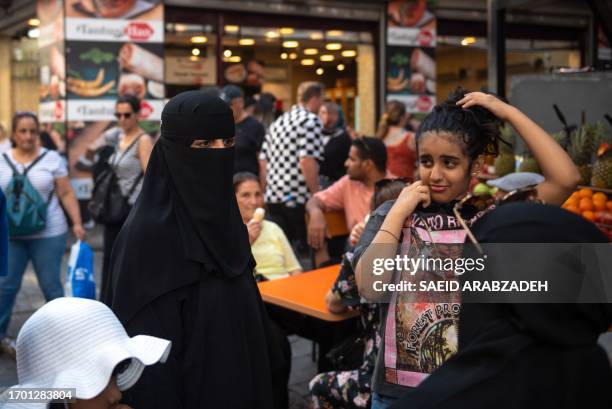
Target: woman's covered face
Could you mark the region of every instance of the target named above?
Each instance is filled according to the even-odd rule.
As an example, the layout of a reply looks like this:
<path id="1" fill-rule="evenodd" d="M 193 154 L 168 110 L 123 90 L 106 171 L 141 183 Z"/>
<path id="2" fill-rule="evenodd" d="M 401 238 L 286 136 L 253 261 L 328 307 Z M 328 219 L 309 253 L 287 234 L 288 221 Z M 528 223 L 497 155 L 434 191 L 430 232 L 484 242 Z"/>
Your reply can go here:
<path id="1" fill-rule="evenodd" d="M 16 127 L 13 132 L 14 141 L 17 147 L 18 148 L 24 151 L 32 151 L 38 147 L 39 139 L 39 130 L 36 121 L 30 117 L 22 117 L 21 119 L 17 120 Z"/>
<path id="2" fill-rule="evenodd" d="M 196 149 L 219 149 L 230 148 L 235 145 L 235 137 L 230 138 L 206 140 L 202 139 L 194 140 L 190 147 Z"/>
<path id="3" fill-rule="evenodd" d="M 432 200 L 438 203 L 447 203 L 467 193 L 471 176 L 470 160 L 460 140 L 457 136 L 447 133 L 427 132 L 420 136 L 418 148 L 419 172 L 420 178 L 425 185 L 429 186 Z"/>
<path id="4" fill-rule="evenodd" d="M 251 180 L 247 180 L 239 185 L 236 191 L 236 197 L 242 218 L 247 222 L 252 219 L 255 210 L 259 207 L 264 207 L 264 202 L 261 188 L 258 182 Z"/>
<path id="5" fill-rule="evenodd" d="M 118 388 L 116 381 L 116 377 L 113 376 L 105 389 L 98 395 L 92 399 L 82 400 L 78 400 L 70 405 L 71 409 L 118 409 L 125 406 L 119 404 L 122 397 L 122 393 Z"/>

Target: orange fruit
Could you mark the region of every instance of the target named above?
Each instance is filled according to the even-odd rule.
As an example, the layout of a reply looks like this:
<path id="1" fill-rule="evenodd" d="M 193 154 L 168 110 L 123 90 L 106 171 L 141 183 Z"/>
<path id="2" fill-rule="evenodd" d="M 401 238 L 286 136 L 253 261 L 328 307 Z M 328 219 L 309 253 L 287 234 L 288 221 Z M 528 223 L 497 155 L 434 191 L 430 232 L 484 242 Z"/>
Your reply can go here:
<path id="1" fill-rule="evenodd" d="M 580 196 L 578 192 L 579 191 L 574 191 L 576 192 L 573 192 L 568 200 L 571 199 L 576 200 L 574 201 L 579 201 L 581 197 Z"/>
<path id="2" fill-rule="evenodd" d="M 591 198 L 593 195 L 593 191 L 589 188 L 581 188 L 578 192 L 579 196 L 582 198 L 587 198 L 585 197 Z"/>
<path id="3" fill-rule="evenodd" d="M 572 205 L 576 205 L 576 207 L 579 203 L 580 198 L 576 196 L 575 197 L 573 193 L 566 201 L 565 204 Z"/>
<path id="4" fill-rule="evenodd" d="M 592 199 L 594 202 L 597 201 L 601 201 L 605 202 L 608 200 L 606 194 L 605 194 L 601 192 L 596 192 L 598 193 L 594 193 Z"/>
<path id="5" fill-rule="evenodd" d="M 606 207 L 608 211 L 612 211 L 612 200 L 610 200 L 606 202 Z"/>
<path id="6" fill-rule="evenodd" d="M 592 222 L 596 221 L 595 220 L 595 214 L 591 211 L 586 211 L 582 212 L 582 217 L 583 217 L 588 220 Z"/>
<path id="7" fill-rule="evenodd" d="M 580 215 L 581 213 L 579 209 L 576 205 L 568 205 L 565 209 L 576 214 Z"/>
<path id="8" fill-rule="evenodd" d="M 602 211 L 606 210 L 606 205 L 605 201 L 598 200 L 600 201 L 593 201 L 593 204 L 595 211 Z"/>
<path id="9" fill-rule="evenodd" d="M 592 201 L 590 197 L 585 197 L 580 200 L 578 208 L 579 208 L 581 212 L 588 211 L 592 211 L 594 207 Z"/>

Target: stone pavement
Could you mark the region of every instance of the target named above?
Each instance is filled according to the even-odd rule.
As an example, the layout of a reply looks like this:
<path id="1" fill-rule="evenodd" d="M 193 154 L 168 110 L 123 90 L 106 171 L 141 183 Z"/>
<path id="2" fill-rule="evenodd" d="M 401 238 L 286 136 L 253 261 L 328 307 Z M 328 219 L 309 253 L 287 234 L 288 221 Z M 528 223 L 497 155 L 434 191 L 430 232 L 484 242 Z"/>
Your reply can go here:
<path id="1" fill-rule="evenodd" d="M 296 336 L 290 336 L 290 340 L 292 351 L 292 364 L 289 384 L 290 398 L 290 409 L 305 409 L 309 408 L 308 382 L 316 375 L 316 365 L 311 358 L 312 342 Z M 21 289 L 16 302 L 8 332 L 9 336 L 16 337 L 23 323 L 39 308 L 45 303 L 43 295 L 38 286 L 36 276 L 30 264 L 24 277 Z M 6 387 L 17 383 L 17 372 L 15 362 L 8 356 L 0 354 L 0 392 Z M 102 246 L 102 236 L 100 228 L 96 228 L 88 233 L 87 242 L 95 249 L 94 260 L 94 266 L 96 281 L 99 285 L 101 280 Z M 64 278 L 68 254 L 66 254 L 63 261 L 62 272 Z"/>

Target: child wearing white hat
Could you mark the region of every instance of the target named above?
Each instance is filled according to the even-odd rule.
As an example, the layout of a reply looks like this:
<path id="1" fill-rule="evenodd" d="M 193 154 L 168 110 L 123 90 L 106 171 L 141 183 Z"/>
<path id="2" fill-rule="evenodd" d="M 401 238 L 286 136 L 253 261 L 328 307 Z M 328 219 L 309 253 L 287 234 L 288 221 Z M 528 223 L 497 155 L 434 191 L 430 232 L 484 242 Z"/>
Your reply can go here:
<path id="1" fill-rule="evenodd" d="M 145 366 L 165 361 L 170 351 L 171 341 L 143 334 L 130 338 L 122 325 L 111 310 L 105 304 L 93 300 L 77 298 L 58 298 L 49 302 L 30 317 L 19 332 L 16 345 L 19 384 L 7 389 L 0 397 L 0 408 L 55 408 L 57 404 L 50 404 L 51 399 L 39 403 L 24 402 L 22 398 L 17 399 L 17 391 L 28 390 L 47 390 L 51 388 L 73 389 L 72 403 L 61 403 L 57 407 L 75 409 L 130 409 L 124 405 L 120 405 L 121 392 L 133 386 L 139 379 Z"/>

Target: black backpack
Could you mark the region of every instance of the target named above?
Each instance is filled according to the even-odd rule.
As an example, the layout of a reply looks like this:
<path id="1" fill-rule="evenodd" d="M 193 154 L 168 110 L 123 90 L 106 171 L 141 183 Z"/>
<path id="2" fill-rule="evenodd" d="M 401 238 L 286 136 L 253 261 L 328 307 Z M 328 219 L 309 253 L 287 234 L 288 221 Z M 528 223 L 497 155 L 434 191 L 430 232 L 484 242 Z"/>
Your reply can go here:
<path id="1" fill-rule="evenodd" d="M 92 217 L 97 223 L 106 224 L 110 224 L 121 223 L 126 219 L 130 209 L 128 201 L 143 176 L 142 171 L 131 187 L 126 197 L 122 194 L 116 173 L 116 169 L 118 165 L 124 157 L 137 143 L 143 134 L 141 134 L 127 147 L 113 166 L 109 164 L 95 177 L 92 198 L 88 204 L 88 209 Z"/>

